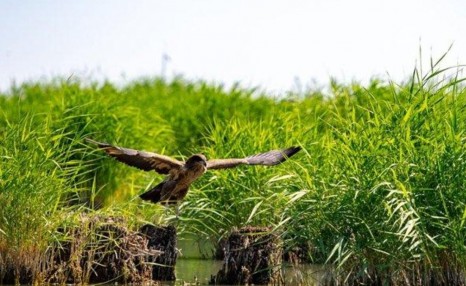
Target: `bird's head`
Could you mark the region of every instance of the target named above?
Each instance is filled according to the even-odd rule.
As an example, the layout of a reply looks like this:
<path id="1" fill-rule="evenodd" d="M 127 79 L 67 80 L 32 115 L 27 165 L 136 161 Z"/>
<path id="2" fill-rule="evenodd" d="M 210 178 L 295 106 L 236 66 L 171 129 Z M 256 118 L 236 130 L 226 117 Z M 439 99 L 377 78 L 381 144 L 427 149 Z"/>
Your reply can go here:
<path id="1" fill-rule="evenodd" d="M 195 154 L 188 158 L 188 159 L 186 162 L 187 167 L 189 167 L 199 165 L 203 165 L 204 167 L 207 165 L 207 161 L 206 157 L 202 154 Z"/>

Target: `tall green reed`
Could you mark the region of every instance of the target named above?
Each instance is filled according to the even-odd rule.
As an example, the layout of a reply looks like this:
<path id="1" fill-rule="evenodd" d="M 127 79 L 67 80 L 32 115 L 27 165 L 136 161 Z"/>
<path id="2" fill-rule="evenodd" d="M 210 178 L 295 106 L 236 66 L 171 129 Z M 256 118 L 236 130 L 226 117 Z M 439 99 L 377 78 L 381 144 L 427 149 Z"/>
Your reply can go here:
<path id="1" fill-rule="evenodd" d="M 369 89 L 350 90 L 343 88 L 338 95 L 328 101 L 331 117 L 321 118 L 324 132 L 320 133 L 321 139 L 308 149 L 307 170 L 301 177 L 306 178 L 305 187 L 310 192 L 296 204 L 291 216 L 289 234 L 292 242 L 299 242 L 310 250 L 312 261 L 332 263 L 337 266 L 339 280 L 354 283 L 394 283 L 395 272 L 400 271 L 409 276 L 415 273 L 421 281 L 430 275 L 419 278 L 430 267 L 442 278 L 447 256 L 452 261 L 451 266 L 454 270 L 456 261 L 464 261 L 463 232 L 460 222 L 464 209 L 464 153 L 464 121 L 457 118 L 464 117 L 465 99 L 458 78 L 438 80 L 439 74 L 434 66 L 428 75 L 414 77 L 410 85 L 389 87 L 391 95 L 379 98 Z M 455 258 L 450 257 L 450 253 L 455 253 Z"/>
<path id="2" fill-rule="evenodd" d="M 1 138 L 10 138 L 3 147 L 2 162 L 2 184 L 28 186 L 26 178 L 43 179 L 46 186 L 63 186 L 61 195 L 49 196 L 50 189 L 39 188 L 41 194 L 55 202 L 57 211 L 73 205 L 101 208 L 102 212 L 115 213 L 149 222 L 166 222 L 162 207 L 140 202 L 136 195 L 162 180 L 162 176 L 134 170 L 107 157 L 100 151 L 83 143 L 83 138 L 88 137 L 122 146 L 158 152 L 182 158 L 202 151 L 209 158 L 242 157 L 264 151 L 296 145 L 302 146 L 304 150 L 283 164 L 272 168 L 243 166 L 235 169 L 210 172 L 193 185 L 181 208 L 181 216 L 178 225 L 182 235 L 192 235 L 217 241 L 234 226 L 255 225 L 272 225 L 281 232 L 288 248 L 302 247 L 308 250 L 308 259 L 314 263 L 333 263 L 343 276 L 376 273 L 394 273 L 398 269 L 405 270 L 435 268 L 442 269 L 446 257 L 464 266 L 465 176 L 465 92 L 456 70 L 440 68 L 440 61 L 432 62 L 428 72 L 414 71 L 410 81 L 398 84 L 374 80 L 366 86 L 333 82 L 330 96 L 311 91 L 307 94 L 280 99 L 274 99 L 235 87 L 228 91 L 221 87 L 200 82 L 191 83 L 179 78 L 169 82 L 159 79 L 143 79 L 118 89 L 109 83 L 84 85 L 78 82 L 58 81 L 47 83 L 29 83 L 13 89 L 8 97 L 1 97 L 2 115 L 0 127 Z M 13 233 L 7 225 L 1 225 L 0 236 Z M 28 176 L 23 180 L 18 174 L 30 165 Z M 19 156 L 22 146 L 28 146 L 29 156 Z M 22 223 L 23 219 L 18 217 L 8 220 Z"/>

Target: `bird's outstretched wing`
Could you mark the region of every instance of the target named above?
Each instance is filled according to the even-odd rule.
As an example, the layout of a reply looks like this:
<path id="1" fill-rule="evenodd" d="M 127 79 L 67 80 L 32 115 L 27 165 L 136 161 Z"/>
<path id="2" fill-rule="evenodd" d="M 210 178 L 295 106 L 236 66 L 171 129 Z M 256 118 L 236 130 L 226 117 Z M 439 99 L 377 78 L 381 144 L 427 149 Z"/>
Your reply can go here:
<path id="1" fill-rule="evenodd" d="M 232 168 L 242 164 L 251 165 L 260 165 L 271 166 L 279 164 L 285 161 L 296 153 L 301 150 L 301 147 L 297 146 L 281 150 L 274 150 L 240 159 L 235 158 L 231 159 L 212 159 L 207 162 L 207 169 L 219 169 Z"/>
<path id="2" fill-rule="evenodd" d="M 174 168 L 178 169 L 178 168 L 182 167 L 183 163 L 175 159 L 162 155 L 150 152 L 141 151 L 132 149 L 119 147 L 115 146 L 105 143 L 98 142 L 88 138 L 84 139 L 88 142 L 95 144 L 106 152 L 109 156 L 113 157 L 117 160 L 131 166 L 147 171 L 155 170 L 157 172 L 161 174 L 168 174 L 170 170 Z"/>

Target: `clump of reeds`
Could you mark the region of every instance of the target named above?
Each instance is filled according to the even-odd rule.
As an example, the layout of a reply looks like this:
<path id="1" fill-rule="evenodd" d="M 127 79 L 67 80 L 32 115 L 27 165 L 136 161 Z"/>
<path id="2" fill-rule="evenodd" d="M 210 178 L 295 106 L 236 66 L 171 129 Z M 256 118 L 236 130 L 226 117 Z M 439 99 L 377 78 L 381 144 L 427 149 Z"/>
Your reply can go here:
<path id="1" fill-rule="evenodd" d="M 276 99 L 235 87 L 229 90 L 202 82 L 191 83 L 179 78 L 169 82 L 159 79 L 139 80 L 118 89 L 109 83 L 85 85 L 79 82 L 54 81 L 43 83 L 29 83 L 13 88 L 8 95 L 0 96 L 0 106 L 3 113 L 0 119 L 0 187 L 0 246 L 0 265 L 12 265 L 19 264 L 37 268 L 45 249 L 51 242 L 61 240 L 58 230 L 70 213 L 86 209 L 120 210 L 130 221 L 164 222 L 174 217 L 165 215 L 162 207 L 139 202 L 137 195 L 162 178 L 120 164 L 83 143 L 82 138 L 88 137 L 122 146 L 153 151 L 182 158 L 202 151 L 210 158 L 242 157 L 273 149 L 301 145 L 304 150 L 283 164 L 272 168 L 244 166 L 236 169 L 210 172 L 194 184 L 182 205 L 178 225 L 181 236 L 194 234 L 201 241 L 210 240 L 216 244 L 233 228 L 247 225 L 270 226 L 282 235 L 286 247 L 301 252 L 301 257 L 313 263 L 331 264 L 335 267 L 334 283 L 342 283 L 347 276 L 358 282 L 378 277 L 376 281 L 402 282 L 394 279 L 392 273 L 405 273 L 406 281 L 426 281 L 423 277 L 459 277 L 466 264 L 464 247 L 466 202 L 465 91 L 457 70 L 439 68 L 441 60 L 433 63 L 427 73 L 417 68 L 408 82 L 398 84 L 376 80 L 365 86 L 332 82 L 330 95 L 317 91 Z"/>

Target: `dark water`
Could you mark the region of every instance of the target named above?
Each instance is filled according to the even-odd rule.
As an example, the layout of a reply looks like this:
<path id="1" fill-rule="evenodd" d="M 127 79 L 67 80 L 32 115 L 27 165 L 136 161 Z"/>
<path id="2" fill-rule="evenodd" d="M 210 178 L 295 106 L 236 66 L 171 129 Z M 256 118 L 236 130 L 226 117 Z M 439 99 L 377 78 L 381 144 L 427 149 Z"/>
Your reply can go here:
<path id="1" fill-rule="evenodd" d="M 165 283 L 162 285 L 190 285 L 187 283 L 200 283 L 197 285 L 208 285 L 211 275 L 215 274 L 222 268 L 222 261 L 198 259 L 197 258 L 185 259 L 181 258 L 177 260 L 176 267 L 176 273 L 177 281 L 172 283 Z M 309 265 L 301 265 L 294 267 L 290 265 L 283 265 L 283 273 L 286 285 L 319 285 L 319 281 L 321 280 L 323 274 L 325 273 L 323 268 L 319 266 Z"/>

